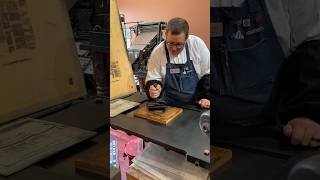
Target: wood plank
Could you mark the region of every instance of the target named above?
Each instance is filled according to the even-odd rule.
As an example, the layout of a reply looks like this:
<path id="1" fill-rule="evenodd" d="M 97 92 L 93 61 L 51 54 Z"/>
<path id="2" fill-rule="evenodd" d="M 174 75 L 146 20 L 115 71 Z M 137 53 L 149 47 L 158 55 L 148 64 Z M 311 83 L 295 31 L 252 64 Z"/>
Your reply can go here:
<path id="1" fill-rule="evenodd" d="M 143 170 L 139 168 L 133 163 L 134 164 L 131 164 L 126 173 L 127 180 L 160 180 L 160 179 L 154 176 L 146 171 L 143 171 Z"/>
<path id="2" fill-rule="evenodd" d="M 144 103 L 134 112 L 134 116 L 157 122 L 163 124 L 167 124 L 174 119 L 183 112 L 183 110 L 182 108 L 172 107 L 170 106 L 166 107 L 165 111 L 164 112 L 160 111 L 149 111 L 146 105 L 148 103 Z"/>
<path id="3" fill-rule="evenodd" d="M 109 177 L 109 170 L 107 167 L 108 159 L 107 161 L 108 156 L 107 152 L 108 150 L 107 145 L 103 144 L 105 145 L 99 146 L 98 146 L 90 151 L 89 151 L 83 155 L 79 158 L 75 160 L 75 167 L 78 173 L 79 172 L 85 172 L 91 174 L 100 176 L 105 177 Z"/>
<path id="4" fill-rule="evenodd" d="M 220 148 L 222 147 L 211 146 L 211 151 L 210 149 L 212 156 L 211 154 L 210 172 L 214 174 L 216 172 L 220 170 L 231 162 L 232 158 L 232 152 L 230 149 Z"/>

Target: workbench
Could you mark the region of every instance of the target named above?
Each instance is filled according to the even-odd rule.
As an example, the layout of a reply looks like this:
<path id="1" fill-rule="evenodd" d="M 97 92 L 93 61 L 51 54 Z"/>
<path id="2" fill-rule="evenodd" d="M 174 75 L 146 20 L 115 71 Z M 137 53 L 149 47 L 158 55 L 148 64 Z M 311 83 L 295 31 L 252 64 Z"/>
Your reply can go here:
<path id="1" fill-rule="evenodd" d="M 216 180 L 227 180 L 242 179 L 251 180 L 262 179 L 269 180 L 273 179 L 278 180 L 286 180 L 287 176 L 294 165 L 302 159 L 309 156 L 320 153 L 319 148 L 308 148 L 292 146 L 288 140 L 279 134 L 270 134 L 237 136 L 227 138 L 225 139 L 217 137 L 213 139 L 212 145 L 225 148 L 232 150 L 232 158 L 231 162 L 225 165 L 211 176 Z M 191 136 L 182 135 L 182 130 L 180 128 L 186 125 L 189 131 L 198 129 L 198 121 L 191 121 L 187 123 L 175 122 L 166 127 L 141 119 L 137 119 L 133 116 L 131 111 L 110 120 L 110 124 L 112 127 L 120 129 L 130 134 L 138 136 L 148 141 L 154 142 L 167 148 L 182 152 L 187 154 L 188 152 L 184 149 L 194 147 L 200 154 L 199 147 L 200 142 L 196 142 L 196 137 L 193 140 Z M 146 100 L 142 95 L 136 94 L 127 98 L 127 99 L 138 102 L 142 102 Z M 182 118 L 190 117 L 190 119 L 195 118 L 192 114 L 197 114 L 196 110 L 186 110 L 185 112 L 188 116 L 182 116 Z M 195 133 L 203 142 L 206 137 L 195 132 L 188 132 L 188 134 Z M 224 130 L 226 134 L 230 134 L 227 129 Z M 184 138 L 190 138 L 192 139 L 187 140 Z M 247 132 L 242 133 L 247 135 Z M 195 142 L 194 146 L 191 145 Z"/>
<path id="2" fill-rule="evenodd" d="M 0 180 L 26 180 L 24 179 L 41 180 L 45 179 L 50 180 L 63 179 L 73 180 L 100 179 L 104 178 L 85 176 L 81 175 L 76 172 L 74 162 L 77 159 L 87 152 L 99 146 L 105 145 L 108 141 L 109 134 L 107 124 L 107 113 L 108 105 L 106 102 L 102 103 L 95 103 L 95 97 L 91 97 L 75 101 L 70 104 L 57 107 L 55 109 L 52 113 L 38 113 L 31 116 L 31 117 L 72 126 L 87 130 L 98 132 L 98 135 L 91 139 L 80 143 L 49 157 L 19 172 L 8 177 L 0 176 Z"/>
<path id="3" fill-rule="evenodd" d="M 210 160 L 210 155 L 205 155 L 204 150 L 210 150 L 210 137 L 201 132 L 199 125 L 199 118 L 201 114 L 201 110 L 194 107 L 188 108 L 183 108 L 183 113 L 171 122 L 166 125 L 161 124 L 133 116 L 134 110 L 121 114 L 115 117 L 110 119 L 110 127 L 121 130 L 125 132 L 130 135 L 134 135 L 143 139 L 146 141 L 155 143 L 164 147 L 169 150 L 172 150 L 186 155 L 187 159 L 188 160 L 206 168 L 209 168 Z M 125 99 L 137 102 L 143 102 L 147 100 L 147 97 L 143 94 L 137 93 Z"/>
<path id="4" fill-rule="evenodd" d="M 39 116 L 41 119 L 64 124 L 98 132 L 98 135 L 91 140 L 81 143 L 43 160 L 24 170 L 8 177 L 0 177 L 0 180 L 22 180 L 26 179 L 39 180 L 47 179 L 48 180 L 54 179 L 69 180 L 77 179 L 81 180 L 90 179 L 99 179 L 80 175 L 75 171 L 74 161 L 97 146 L 100 146 L 108 142 L 108 123 L 106 119 L 107 113 L 106 109 L 109 109 L 108 104 L 96 104 L 93 97 L 83 100 L 79 100 L 74 103 L 56 111 L 48 115 Z M 227 148 L 232 150 L 232 162 L 214 174 L 215 180 L 222 180 L 245 179 L 249 180 L 264 179 L 274 179 L 285 180 L 292 166 L 303 157 L 314 154 L 320 153 L 318 149 L 302 148 L 290 146 L 289 144 L 282 144 L 281 140 L 275 137 L 267 136 L 257 136 L 250 138 L 246 137 L 242 137 L 216 142 L 215 145 Z M 132 100 L 143 101 L 147 99 L 142 96 L 139 95 L 126 98 Z M 158 139 L 160 145 L 160 140 L 156 137 L 151 138 L 147 138 L 151 141 Z M 194 125 L 194 129 L 198 129 L 198 120 Z M 185 145 L 188 141 L 191 145 L 191 140 L 185 139 Z M 111 126 L 113 126 L 113 119 L 111 119 Z M 137 134 L 143 132 L 135 132 L 130 132 Z M 169 150 L 170 147 L 166 146 Z"/>
<path id="5" fill-rule="evenodd" d="M 286 138 L 280 134 L 274 134 L 270 134 L 246 136 L 235 136 L 226 138 L 216 137 L 213 144 L 222 147 L 227 148 L 232 150 L 232 163 L 224 167 L 223 171 L 220 171 L 213 176 L 215 180 L 226 180 L 239 179 L 254 180 L 258 179 L 267 180 L 287 180 L 287 177 L 292 167 L 298 162 L 305 158 L 315 154 L 320 154 L 319 148 L 311 148 L 291 145 L 287 138 Z M 227 133 L 227 129 L 223 131 Z"/>

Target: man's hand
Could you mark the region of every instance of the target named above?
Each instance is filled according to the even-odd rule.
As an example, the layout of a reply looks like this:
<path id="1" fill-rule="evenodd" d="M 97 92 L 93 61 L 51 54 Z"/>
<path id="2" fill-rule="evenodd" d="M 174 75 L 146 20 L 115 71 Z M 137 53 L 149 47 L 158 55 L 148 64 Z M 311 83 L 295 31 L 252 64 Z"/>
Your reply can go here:
<path id="1" fill-rule="evenodd" d="M 149 93 L 151 98 L 155 99 L 159 97 L 161 92 L 161 86 L 158 84 L 154 84 L 156 85 L 151 85 L 149 89 Z"/>
<path id="2" fill-rule="evenodd" d="M 292 119 L 292 120 L 288 122 L 286 126 L 284 126 L 283 131 L 284 135 L 291 138 L 291 143 L 294 145 L 299 145 L 315 147 L 319 147 L 320 145 L 320 125 L 309 118 L 300 117 L 298 118 Z"/>
<path id="3" fill-rule="evenodd" d="M 198 102 L 202 109 L 203 108 L 210 108 L 210 101 L 207 99 L 202 99 Z"/>

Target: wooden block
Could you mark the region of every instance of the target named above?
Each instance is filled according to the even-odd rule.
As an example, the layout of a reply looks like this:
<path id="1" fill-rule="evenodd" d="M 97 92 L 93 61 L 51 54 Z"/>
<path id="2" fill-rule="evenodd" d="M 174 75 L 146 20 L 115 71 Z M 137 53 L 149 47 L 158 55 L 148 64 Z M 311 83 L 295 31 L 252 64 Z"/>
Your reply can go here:
<path id="1" fill-rule="evenodd" d="M 212 153 L 210 167 L 210 172 L 214 174 L 214 173 L 222 168 L 231 162 L 232 158 L 232 151 L 230 149 L 220 148 L 222 147 L 211 146 L 211 155 Z"/>
<path id="2" fill-rule="evenodd" d="M 109 163 L 107 159 L 108 158 L 108 154 L 107 153 L 108 149 L 106 145 L 102 145 L 104 146 L 99 146 L 84 154 L 79 158 L 75 160 L 75 167 L 78 172 L 83 172 L 87 173 L 104 177 L 109 177 L 109 170 L 107 167 L 107 163 Z"/>
<path id="3" fill-rule="evenodd" d="M 141 170 L 141 168 L 138 168 L 134 163 L 130 165 L 126 173 L 127 180 L 158 180 L 160 179 L 156 177 L 149 173 L 145 171 Z"/>
<path id="4" fill-rule="evenodd" d="M 149 111 L 146 105 L 148 103 L 144 103 L 134 112 L 134 116 L 157 122 L 162 124 L 166 124 L 170 122 L 170 121 L 174 119 L 183 112 L 183 110 L 182 108 L 172 107 L 170 106 L 166 107 L 165 111 L 164 112 L 154 111 Z"/>

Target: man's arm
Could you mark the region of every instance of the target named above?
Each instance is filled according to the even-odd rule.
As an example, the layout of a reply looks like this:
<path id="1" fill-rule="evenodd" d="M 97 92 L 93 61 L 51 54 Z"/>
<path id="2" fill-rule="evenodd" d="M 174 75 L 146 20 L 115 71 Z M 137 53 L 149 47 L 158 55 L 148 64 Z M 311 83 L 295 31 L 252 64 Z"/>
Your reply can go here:
<path id="1" fill-rule="evenodd" d="M 200 78 L 204 76 L 206 74 L 210 74 L 210 52 L 207 47 L 203 40 L 197 37 L 196 45 L 200 56 L 200 62 L 198 62 L 200 66 Z"/>
<path id="2" fill-rule="evenodd" d="M 149 60 L 148 59 L 147 69 L 148 69 L 146 78 L 145 82 L 146 82 L 145 88 L 146 94 L 149 99 L 153 99 L 150 95 L 150 91 L 149 93 L 150 87 L 151 87 L 155 84 L 160 85 L 160 91 L 162 92 L 161 90 L 163 86 L 162 82 L 161 69 L 161 61 L 159 53 L 160 49 L 156 49 L 158 48 L 156 47 L 151 54 Z M 161 93 L 159 97 L 160 97 L 162 93 Z"/>
<path id="3" fill-rule="evenodd" d="M 196 91 L 195 94 L 195 99 L 201 107 L 202 108 L 210 108 L 210 101 L 211 97 L 210 92 L 210 74 L 206 74 L 200 79 L 197 85 Z"/>
<path id="4" fill-rule="evenodd" d="M 280 94 L 279 114 L 283 122 L 285 123 L 292 119 L 296 117 L 307 117 L 319 123 L 320 123 L 320 53 L 320 39 L 319 41 L 307 42 L 302 44 L 284 63 L 280 73 L 279 86 Z"/>
<path id="5" fill-rule="evenodd" d="M 197 37 L 195 45 L 197 50 L 200 57 L 199 62 L 200 72 L 198 72 L 199 80 L 195 94 L 195 99 L 202 108 L 210 108 L 210 59 L 210 53 L 206 45 L 203 40 Z"/>
<path id="6" fill-rule="evenodd" d="M 283 130 L 285 135 L 291 138 L 292 144 L 310 146 L 320 146 L 320 143 L 315 141 L 315 139 L 320 139 L 320 53 L 320 41 L 312 41 L 310 42 L 306 42 L 300 45 L 289 57 L 284 63 L 279 75 L 277 93 L 278 107 L 278 111 L 281 122 L 285 125 Z"/>

